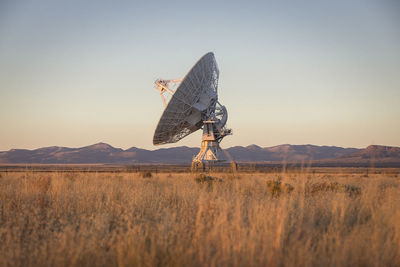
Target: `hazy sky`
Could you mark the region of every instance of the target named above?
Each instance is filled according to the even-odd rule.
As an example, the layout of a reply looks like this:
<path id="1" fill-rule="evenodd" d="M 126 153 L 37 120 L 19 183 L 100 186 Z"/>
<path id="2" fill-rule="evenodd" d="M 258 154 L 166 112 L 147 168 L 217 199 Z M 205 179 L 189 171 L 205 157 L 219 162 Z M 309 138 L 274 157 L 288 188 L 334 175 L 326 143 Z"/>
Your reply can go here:
<path id="1" fill-rule="evenodd" d="M 254 144 L 269 146 L 287 143 L 364 147 L 371 144 L 400 145 L 400 1 L 392 1 L 248 1 L 31 1 L 0 0 L 0 151 L 15 148 L 35 148 L 54 145 L 76 147 L 102 142 L 121 148 L 138 147 L 154 149 L 168 146 L 152 146 L 153 132 L 164 108 L 153 82 L 157 78 L 181 78 L 203 54 L 213 50 L 220 70 L 219 99 L 229 110 L 228 126 L 233 129 L 234 135 L 225 138 L 221 145 L 225 147 Z M 173 145 L 200 146 L 201 135 L 199 131 Z"/>

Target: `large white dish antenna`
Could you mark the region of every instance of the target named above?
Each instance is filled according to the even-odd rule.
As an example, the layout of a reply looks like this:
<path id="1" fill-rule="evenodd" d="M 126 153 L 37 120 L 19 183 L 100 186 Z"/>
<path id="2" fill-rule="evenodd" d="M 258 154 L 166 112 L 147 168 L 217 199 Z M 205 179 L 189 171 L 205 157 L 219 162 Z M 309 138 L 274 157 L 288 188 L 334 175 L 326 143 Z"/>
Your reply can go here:
<path id="1" fill-rule="evenodd" d="M 164 103 L 166 107 L 159 121 L 154 134 L 153 143 L 155 145 L 174 143 L 180 140 L 186 136 L 202 128 L 203 128 L 203 133 L 201 152 L 195 157 L 194 162 L 201 163 L 208 161 L 218 161 L 217 152 L 219 149 L 219 143 L 225 135 L 231 134 L 231 130 L 225 128 L 227 117 L 227 109 L 218 102 L 218 84 L 219 72 L 213 52 L 209 52 L 202 57 L 192 68 L 188 73 L 183 80 L 179 79 L 173 80 L 165 80 L 159 79 L 155 82 Z M 172 85 L 180 82 L 177 89 L 173 90 Z M 168 103 L 165 94 L 172 94 Z"/>

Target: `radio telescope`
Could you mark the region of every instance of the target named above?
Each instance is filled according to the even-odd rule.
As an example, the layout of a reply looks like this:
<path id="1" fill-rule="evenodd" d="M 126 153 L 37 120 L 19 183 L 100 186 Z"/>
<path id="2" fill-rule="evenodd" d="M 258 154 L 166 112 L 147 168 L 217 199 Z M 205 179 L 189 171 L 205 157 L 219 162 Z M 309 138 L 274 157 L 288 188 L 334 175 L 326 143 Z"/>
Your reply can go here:
<path id="1" fill-rule="evenodd" d="M 153 141 L 154 145 L 173 143 L 177 142 L 188 135 L 202 128 L 203 132 L 200 152 L 193 158 L 192 165 L 192 169 L 203 169 L 206 164 L 224 161 L 218 157 L 220 153 L 221 149 L 219 144 L 225 136 L 232 134 L 232 130 L 225 127 L 228 118 L 227 109 L 218 100 L 218 84 L 219 72 L 213 52 L 210 52 L 206 54 L 197 62 L 183 79 L 175 79 L 171 80 L 157 79 L 155 83 L 165 107 L 165 109 L 159 121 L 154 134 Z"/>

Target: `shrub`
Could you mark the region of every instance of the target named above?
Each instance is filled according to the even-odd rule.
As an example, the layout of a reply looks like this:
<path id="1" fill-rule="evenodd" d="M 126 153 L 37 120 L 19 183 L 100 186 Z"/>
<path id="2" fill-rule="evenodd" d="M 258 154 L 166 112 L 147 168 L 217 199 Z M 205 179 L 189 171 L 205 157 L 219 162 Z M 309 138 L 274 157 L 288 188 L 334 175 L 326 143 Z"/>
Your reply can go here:
<path id="1" fill-rule="evenodd" d="M 202 184 L 203 183 L 222 182 L 222 179 L 220 178 L 214 177 L 207 175 L 203 174 L 199 174 L 199 175 L 195 177 L 195 181 L 198 183 Z"/>
<path id="2" fill-rule="evenodd" d="M 282 184 L 281 181 L 266 180 L 268 181 L 266 183 L 267 187 L 267 191 L 274 197 L 278 197 L 283 193 L 291 193 L 294 189 L 295 188 L 291 185 L 286 183 Z"/>
<path id="3" fill-rule="evenodd" d="M 151 178 L 152 177 L 152 173 L 147 171 L 148 172 L 142 172 L 141 174 L 142 178 Z"/>
<path id="4" fill-rule="evenodd" d="M 349 194 L 351 196 L 356 196 L 361 194 L 361 188 L 351 185 L 345 184 L 341 184 L 337 182 L 323 182 L 321 183 L 315 183 L 310 185 L 306 187 L 306 193 L 313 194 L 323 192 L 345 193 Z"/>

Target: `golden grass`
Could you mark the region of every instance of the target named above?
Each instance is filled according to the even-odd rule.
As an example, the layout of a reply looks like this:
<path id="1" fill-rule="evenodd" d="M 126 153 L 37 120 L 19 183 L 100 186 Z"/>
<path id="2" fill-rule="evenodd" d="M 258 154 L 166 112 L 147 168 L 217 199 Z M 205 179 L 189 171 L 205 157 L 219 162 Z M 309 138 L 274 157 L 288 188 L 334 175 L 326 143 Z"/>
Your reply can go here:
<path id="1" fill-rule="evenodd" d="M 400 266 L 400 180 L 397 174 L 374 174 L 322 173 L 303 172 L 262 174 L 254 173 L 232 175 L 220 173 L 209 174 L 222 180 L 197 183 L 194 175 L 182 173 L 152 173 L 151 177 L 137 173 L 2 173 L 0 179 L 0 266 L 182 266 Z M 279 181 L 294 188 L 273 195 L 266 181 Z M 350 194 L 345 188 L 358 188 L 362 194 Z"/>

